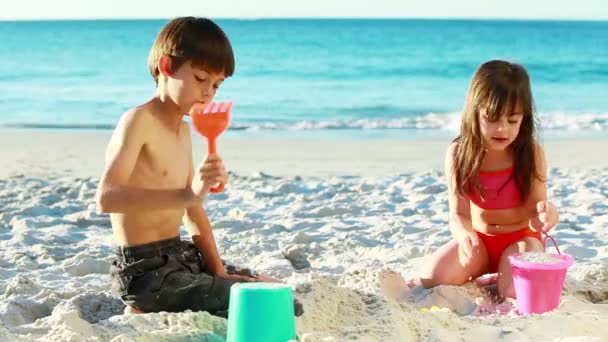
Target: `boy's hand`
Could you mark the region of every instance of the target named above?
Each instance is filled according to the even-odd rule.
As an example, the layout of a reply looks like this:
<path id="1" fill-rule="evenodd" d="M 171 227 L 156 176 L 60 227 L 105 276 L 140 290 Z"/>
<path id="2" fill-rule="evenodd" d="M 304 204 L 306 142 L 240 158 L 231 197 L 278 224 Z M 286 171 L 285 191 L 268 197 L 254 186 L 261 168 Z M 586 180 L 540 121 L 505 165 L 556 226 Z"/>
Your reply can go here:
<path id="1" fill-rule="evenodd" d="M 218 272 L 212 272 L 215 276 L 226 279 L 238 280 L 243 281 L 254 282 L 259 281 L 257 278 L 239 274 L 233 274 L 227 273 L 222 267 L 222 270 Z"/>
<path id="2" fill-rule="evenodd" d="M 222 160 L 218 155 L 213 154 L 208 156 L 204 163 L 199 166 L 195 171 L 192 182 L 191 187 L 192 190 L 195 195 L 203 201 L 212 187 L 219 183 L 227 184 L 228 180 L 228 176 Z"/>
<path id="3" fill-rule="evenodd" d="M 554 226 L 558 224 L 559 218 L 556 207 L 552 203 L 548 201 L 539 201 L 537 204 L 537 209 L 538 217 L 539 221 L 543 224 L 542 231 L 546 232 L 553 228 Z"/>

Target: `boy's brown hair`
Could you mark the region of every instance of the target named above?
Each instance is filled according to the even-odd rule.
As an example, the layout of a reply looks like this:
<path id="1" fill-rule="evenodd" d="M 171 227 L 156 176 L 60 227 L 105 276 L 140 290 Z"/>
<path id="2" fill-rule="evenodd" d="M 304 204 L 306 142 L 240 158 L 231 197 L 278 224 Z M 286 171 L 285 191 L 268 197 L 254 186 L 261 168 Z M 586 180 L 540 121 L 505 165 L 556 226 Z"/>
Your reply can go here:
<path id="1" fill-rule="evenodd" d="M 191 61 L 193 66 L 217 73 L 223 72 L 225 77 L 233 76 L 235 65 L 234 54 L 228 37 L 220 27 L 211 20 L 206 18 L 182 17 L 172 20 L 161 29 L 151 49 L 148 61 L 150 72 L 157 85 L 159 75 L 158 60 L 161 55 L 168 55 L 171 59 L 171 70 L 176 70 L 186 62 Z"/>

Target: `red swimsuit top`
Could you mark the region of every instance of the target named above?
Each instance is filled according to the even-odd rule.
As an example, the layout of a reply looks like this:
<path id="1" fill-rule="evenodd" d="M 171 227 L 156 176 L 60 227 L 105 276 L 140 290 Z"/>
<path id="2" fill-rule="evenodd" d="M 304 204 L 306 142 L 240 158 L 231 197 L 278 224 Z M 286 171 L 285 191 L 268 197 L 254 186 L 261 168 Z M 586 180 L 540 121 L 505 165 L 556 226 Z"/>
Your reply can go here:
<path id="1" fill-rule="evenodd" d="M 521 205 L 521 195 L 512 176 L 513 172 L 513 167 L 507 169 L 496 171 L 479 171 L 479 179 L 482 190 L 483 188 L 484 199 L 475 191 L 469 191 L 469 197 L 471 201 L 481 208 L 486 209 L 508 209 L 517 207 Z"/>

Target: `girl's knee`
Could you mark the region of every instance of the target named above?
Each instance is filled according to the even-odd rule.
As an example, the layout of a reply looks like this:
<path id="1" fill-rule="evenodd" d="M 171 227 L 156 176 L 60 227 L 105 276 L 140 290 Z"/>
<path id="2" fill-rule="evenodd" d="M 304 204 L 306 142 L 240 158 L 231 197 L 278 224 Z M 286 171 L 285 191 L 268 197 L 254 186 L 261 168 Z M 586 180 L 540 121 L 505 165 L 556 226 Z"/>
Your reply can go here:
<path id="1" fill-rule="evenodd" d="M 515 298 L 515 291 L 513 283 L 511 279 L 507 279 L 506 277 L 500 277 L 497 283 L 498 293 L 501 298 Z"/>
<path id="2" fill-rule="evenodd" d="M 538 239 L 534 237 L 527 237 L 519 241 L 523 246 L 522 247 L 524 248 L 520 248 L 519 252 L 540 251 L 544 251 L 544 247 L 541 241 Z"/>
<path id="3" fill-rule="evenodd" d="M 526 237 L 510 245 L 503 251 L 502 258 L 506 258 L 508 256 L 516 253 L 520 253 L 534 251 L 544 251 L 544 247 L 541 241 L 534 237 Z"/>

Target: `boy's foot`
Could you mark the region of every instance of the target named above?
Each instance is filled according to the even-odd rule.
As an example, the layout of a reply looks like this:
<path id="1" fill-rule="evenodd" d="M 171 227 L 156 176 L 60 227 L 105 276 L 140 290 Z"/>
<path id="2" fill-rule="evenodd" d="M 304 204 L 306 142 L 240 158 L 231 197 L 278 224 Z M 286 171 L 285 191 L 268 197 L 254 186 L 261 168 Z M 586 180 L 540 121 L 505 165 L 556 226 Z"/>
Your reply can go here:
<path id="1" fill-rule="evenodd" d="M 124 310 L 123 314 L 141 314 L 145 313 L 145 312 L 133 307 L 127 305 Z"/>
<path id="2" fill-rule="evenodd" d="M 260 275 L 256 275 L 255 278 L 257 281 L 264 282 L 280 283 L 281 281 L 266 275 L 258 274 Z"/>

